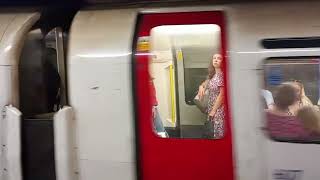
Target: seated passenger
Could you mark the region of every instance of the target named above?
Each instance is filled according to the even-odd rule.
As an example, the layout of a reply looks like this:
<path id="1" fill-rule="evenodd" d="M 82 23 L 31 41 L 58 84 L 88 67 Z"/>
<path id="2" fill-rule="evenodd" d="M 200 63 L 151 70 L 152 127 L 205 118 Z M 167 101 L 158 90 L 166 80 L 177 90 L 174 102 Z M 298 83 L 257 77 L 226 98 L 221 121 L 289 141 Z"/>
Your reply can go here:
<path id="1" fill-rule="evenodd" d="M 295 89 L 292 85 L 288 84 L 282 84 L 277 87 L 275 93 L 274 100 L 275 104 L 273 108 L 266 110 L 267 120 L 267 129 L 271 137 L 276 139 L 291 140 L 302 140 L 310 137 L 310 133 L 306 131 L 301 120 L 294 116 L 292 114 L 289 110 L 289 106 L 295 103 L 299 99 Z"/>

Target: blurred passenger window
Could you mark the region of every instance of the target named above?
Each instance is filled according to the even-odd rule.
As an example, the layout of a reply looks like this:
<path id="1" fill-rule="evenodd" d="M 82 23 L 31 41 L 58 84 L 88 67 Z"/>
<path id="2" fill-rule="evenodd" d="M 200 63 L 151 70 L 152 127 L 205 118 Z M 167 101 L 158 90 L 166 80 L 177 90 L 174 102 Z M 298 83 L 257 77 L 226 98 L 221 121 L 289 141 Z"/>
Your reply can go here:
<path id="1" fill-rule="evenodd" d="M 298 142 L 309 143 L 320 142 L 320 120 L 319 97 L 320 88 L 319 83 L 319 57 L 291 57 L 289 58 L 271 58 L 266 60 L 264 66 L 264 86 L 261 93 L 265 110 L 266 120 L 265 124 L 267 133 L 271 139 L 278 141 L 291 142 Z"/>
<path id="2" fill-rule="evenodd" d="M 150 37 L 141 37 L 138 41 L 138 50 L 144 51 L 150 48 L 150 83 L 154 129 L 155 133 L 162 137 L 183 138 L 200 138 L 219 139 L 224 136 L 225 126 L 224 80 L 224 76 L 222 68 L 224 63 L 221 53 L 221 31 L 219 26 L 214 24 L 201 24 L 199 25 L 171 25 L 159 26 L 152 29 Z"/>

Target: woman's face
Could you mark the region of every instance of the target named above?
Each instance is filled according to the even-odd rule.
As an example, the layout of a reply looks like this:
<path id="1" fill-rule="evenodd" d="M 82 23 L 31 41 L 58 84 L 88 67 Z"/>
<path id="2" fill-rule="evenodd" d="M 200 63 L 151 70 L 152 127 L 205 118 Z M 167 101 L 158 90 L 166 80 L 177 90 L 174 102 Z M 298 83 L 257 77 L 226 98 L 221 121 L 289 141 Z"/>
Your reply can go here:
<path id="1" fill-rule="evenodd" d="M 213 54 L 212 63 L 214 68 L 220 68 L 221 67 L 222 57 L 220 54 L 215 54 L 214 56 Z"/>

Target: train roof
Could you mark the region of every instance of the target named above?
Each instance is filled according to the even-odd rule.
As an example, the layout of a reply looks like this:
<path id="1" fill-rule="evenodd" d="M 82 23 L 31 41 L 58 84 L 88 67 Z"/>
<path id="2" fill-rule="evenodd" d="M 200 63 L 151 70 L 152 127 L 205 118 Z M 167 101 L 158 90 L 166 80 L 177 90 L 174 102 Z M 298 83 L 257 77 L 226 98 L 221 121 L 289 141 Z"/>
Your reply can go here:
<path id="1" fill-rule="evenodd" d="M 124 6 L 129 5 L 153 5 L 158 4 L 173 5 L 182 3 L 193 4 L 215 4 L 228 3 L 251 2 L 269 2 L 274 0 L 200 0 L 146 0 L 54 0 L 1 0 L 0 2 L 0 6 L 49 6 L 53 5 L 70 6 L 79 6 L 94 5 L 92 6 L 100 5 L 104 6 L 105 5 L 113 5 L 111 6 L 118 5 Z"/>

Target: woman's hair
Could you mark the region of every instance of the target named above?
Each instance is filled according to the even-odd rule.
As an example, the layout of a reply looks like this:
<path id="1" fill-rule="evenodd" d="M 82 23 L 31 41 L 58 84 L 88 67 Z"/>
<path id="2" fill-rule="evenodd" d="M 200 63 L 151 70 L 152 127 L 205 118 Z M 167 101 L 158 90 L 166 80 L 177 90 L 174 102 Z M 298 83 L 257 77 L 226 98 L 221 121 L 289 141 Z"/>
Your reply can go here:
<path id="1" fill-rule="evenodd" d="M 308 106 L 313 105 L 312 101 L 306 96 L 304 86 L 302 82 L 298 80 L 291 80 L 287 83 L 294 84 L 294 83 L 297 84 L 300 88 L 300 96 L 298 98 L 299 100 L 302 104 L 302 106 Z"/>
<path id="2" fill-rule="evenodd" d="M 320 133 L 320 112 L 315 107 L 311 106 L 307 106 L 300 108 L 297 114 L 297 117 L 302 120 L 303 126 L 308 130 L 312 132 Z"/>
<path id="3" fill-rule="evenodd" d="M 299 99 L 300 97 L 300 101 L 301 101 L 303 106 L 313 105 L 312 101 L 306 96 L 305 91 L 304 84 L 303 86 L 302 82 L 298 82 L 297 80 L 297 82 L 301 89 L 301 93 Z"/>
<path id="4" fill-rule="evenodd" d="M 211 79 L 215 74 L 215 67 L 214 69 L 212 59 L 211 57 L 208 69 L 208 79 Z"/>
<path id="5" fill-rule="evenodd" d="M 290 105 L 294 104 L 294 103 L 297 99 L 297 95 L 295 90 L 293 86 L 288 84 L 281 84 L 276 88 L 274 96 L 274 100 L 275 104 L 278 108 L 283 110 L 288 108 Z"/>

